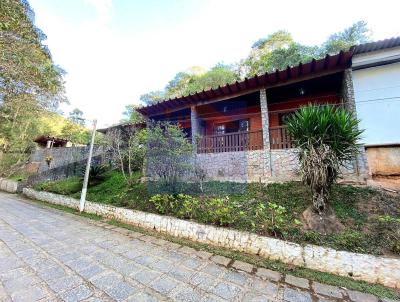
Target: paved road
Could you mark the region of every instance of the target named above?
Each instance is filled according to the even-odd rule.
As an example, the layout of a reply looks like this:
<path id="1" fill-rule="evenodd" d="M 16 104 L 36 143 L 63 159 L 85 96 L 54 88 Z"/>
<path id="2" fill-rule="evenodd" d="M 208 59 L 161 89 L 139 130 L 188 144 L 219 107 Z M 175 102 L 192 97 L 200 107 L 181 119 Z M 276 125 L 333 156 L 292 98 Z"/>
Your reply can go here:
<path id="1" fill-rule="evenodd" d="M 289 276 L 282 276 L 278 273 L 262 269 L 253 269 L 250 274 L 234 270 L 231 265 L 249 270 L 244 263 L 233 264 L 228 259 L 201 252 L 166 241 L 119 228 L 100 222 L 96 222 L 71 214 L 44 207 L 14 195 L 0 193 L 0 301 L 203 301 L 350 301 L 350 297 L 358 301 L 378 301 L 374 296 L 363 296 L 359 293 L 345 291 L 336 287 L 328 286 Z"/>

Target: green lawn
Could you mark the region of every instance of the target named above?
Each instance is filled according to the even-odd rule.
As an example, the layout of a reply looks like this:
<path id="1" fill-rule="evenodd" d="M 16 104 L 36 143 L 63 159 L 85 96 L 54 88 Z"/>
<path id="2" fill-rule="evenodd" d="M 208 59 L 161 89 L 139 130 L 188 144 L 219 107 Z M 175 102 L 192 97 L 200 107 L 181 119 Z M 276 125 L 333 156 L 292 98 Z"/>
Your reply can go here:
<path id="1" fill-rule="evenodd" d="M 302 225 L 301 214 L 310 205 L 310 193 L 307 187 L 297 182 L 289 182 L 281 184 L 244 184 L 221 182 L 209 182 L 204 185 L 204 193 L 200 192 L 198 184 L 180 183 L 174 191 L 185 195 L 167 194 L 171 189 L 156 183 L 140 183 L 140 173 L 135 175 L 129 186 L 121 174 L 115 171 L 106 173 L 104 181 L 88 188 L 87 200 L 156 213 L 171 215 L 204 223 L 226 226 L 269 236 L 273 236 L 302 244 L 308 243 L 327 246 L 337 249 L 379 255 L 385 254 L 393 256 L 400 255 L 400 196 L 388 194 L 371 188 L 342 185 L 334 185 L 330 198 L 331 205 L 340 221 L 345 226 L 344 230 L 336 234 L 324 235 L 312 230 L 305 230 Z M 43 190 L 79 198 L 81 187 L 81 181 L 77 176 L 64 180 L 36 185 L 36 189 Z M 154 197 L 157 192 L 162 194 Z"/>

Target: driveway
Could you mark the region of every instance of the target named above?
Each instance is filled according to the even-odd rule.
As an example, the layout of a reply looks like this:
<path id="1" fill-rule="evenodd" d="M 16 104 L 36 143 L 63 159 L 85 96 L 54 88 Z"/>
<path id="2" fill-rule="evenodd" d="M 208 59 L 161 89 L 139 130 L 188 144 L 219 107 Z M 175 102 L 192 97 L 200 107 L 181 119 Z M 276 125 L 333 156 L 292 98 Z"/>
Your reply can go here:
<path id="1" fill-rule="evenodd" d="M 75 215 L 44 207 L 15 195 L 0 193 L 0 301 L 204 301 L 360 301 L 378 301 L 375 297 L 345 290 L 290 276 L 283 276 L 279 273 L 263 269 L 254 269 L 243 263 L 233 263 L 229 259 L 202 252 L 170 242 L 112 226 L 102 222 L 97 222 Z M 252 272 L 246 273 L 232 268 L 232 266 Z"/>

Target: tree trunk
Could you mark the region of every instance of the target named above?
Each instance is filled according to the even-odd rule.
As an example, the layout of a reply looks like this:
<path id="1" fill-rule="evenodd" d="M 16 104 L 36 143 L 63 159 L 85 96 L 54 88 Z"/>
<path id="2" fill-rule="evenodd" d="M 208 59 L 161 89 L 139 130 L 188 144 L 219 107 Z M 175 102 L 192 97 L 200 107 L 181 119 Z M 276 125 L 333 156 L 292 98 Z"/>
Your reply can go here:
<path id="1" fill-rule="evenodd" d="M 323 188 L 313 189 L 313 195 L 312 197 L 314 209 L 320 214 L 324 212 L 326 207 L 327 199 L 327 192 Z"/>

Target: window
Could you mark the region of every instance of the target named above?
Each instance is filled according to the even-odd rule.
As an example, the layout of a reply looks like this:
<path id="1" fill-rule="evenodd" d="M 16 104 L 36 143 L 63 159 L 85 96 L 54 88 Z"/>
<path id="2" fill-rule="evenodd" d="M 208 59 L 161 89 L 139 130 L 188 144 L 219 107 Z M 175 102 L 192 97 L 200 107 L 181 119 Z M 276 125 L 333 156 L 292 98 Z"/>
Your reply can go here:
<path id="1" fill-rule="evenodd" d="M 247 119 L 243 119 L 241 120 L 237 120 L 224 123 L 216 124 L 214 128 L 214 134 L 221 134 L 239 132 L 248 132 L 250 127 L 249 126 L 249 120 Z"/>
<path id="2" fill-rule="evenodd" d="M 225 130 L 226 130 L 225 124 L 218 124 L 215 126 L 214 133 L 215 134 L 225 134 Z"/>
<path id="3" fill-rule="evenodd" d="M 239 120 L 239 132 L 248 132 L 249 130 L 249 120 L 247 119 L 242 119 L 244 120 Z"/>

